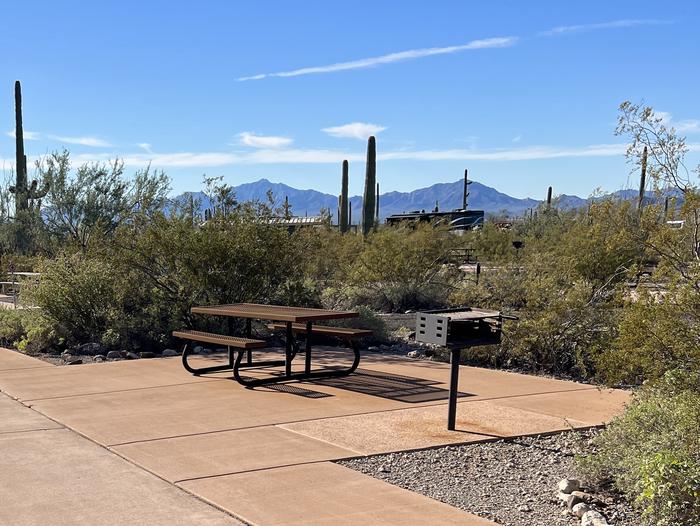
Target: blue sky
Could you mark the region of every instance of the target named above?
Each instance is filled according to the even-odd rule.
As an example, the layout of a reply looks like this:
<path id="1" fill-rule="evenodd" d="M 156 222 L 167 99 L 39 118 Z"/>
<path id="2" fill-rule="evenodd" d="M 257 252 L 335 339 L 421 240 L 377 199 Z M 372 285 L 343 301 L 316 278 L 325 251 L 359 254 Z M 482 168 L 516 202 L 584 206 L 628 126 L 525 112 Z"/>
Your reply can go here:
<path id="1" fill-rule="evenodd" d="M 378 177 L 382 191 L 406 190 L 459 179 L 465 167 L 478 180 L 516 197 L 543 197 L 549 184 L 558 192 L 586 196 L 598 187 L 612 191 L 630 184 L 629 168 L 623 159 L 624 139 L 613 135 L 618 106 L 623 100 L 644 101 L 660 111 L 687 137 L 694 150 L 700 150 L 700 74 L 698 70 L 700 5 L 696 2 L 594 1 L 581 2 L 461 1 L 332 2 L 130 1 L 113 2 L 41 1 L 5 3 L 0 38 L 0 167 L 7 172 L 14 162 L 13 82 L 22 80 L 27 152 L 32 158 L 66 146 L 77 162 L 123 157 L 131 171 L 149 162 L 170 174 L 174 193 L 201 188 L 202 174 L 221 175 L 232 185 L 262 178 L 338 194 L 342 159 L 349 158 L 351 193 L 362 192 L 366 135 L 377 134 Z M 690 164 L 698 164 L 698 152 L 690 153 Z"/>

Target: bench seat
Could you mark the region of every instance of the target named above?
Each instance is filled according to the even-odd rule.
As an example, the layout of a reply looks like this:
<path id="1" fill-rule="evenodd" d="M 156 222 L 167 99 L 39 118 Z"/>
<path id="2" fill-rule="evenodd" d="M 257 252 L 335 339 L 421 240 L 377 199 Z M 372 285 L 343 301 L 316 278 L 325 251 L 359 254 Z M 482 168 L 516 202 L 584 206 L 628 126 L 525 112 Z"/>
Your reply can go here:
<path id="1" fill-rule="evenodd" d="M 262 348 L 267 345 L 265 341 L 261 340 L 239 337 L 223 335 L 201 331 L 187 330 L 173 331 L 172 336 L 179 338 L 199 342 L 218 344 L 224 346 L 245 349 Z"/>
<path id="2" fill-rule="evenodd" d="M 353 328 L 312 325 L 312 334 L 320 334 L 342 338 L 348 338 L 353 339 L 370 336 L 374 333 L 370 330 Z M 286 330 L 286 324 L 282 323 L 274 323 L 267 326 L 270 330 Z M 306 332 L 306 324 L 294 323 L 292 326 L 292 330 L 296 332 Z"/>

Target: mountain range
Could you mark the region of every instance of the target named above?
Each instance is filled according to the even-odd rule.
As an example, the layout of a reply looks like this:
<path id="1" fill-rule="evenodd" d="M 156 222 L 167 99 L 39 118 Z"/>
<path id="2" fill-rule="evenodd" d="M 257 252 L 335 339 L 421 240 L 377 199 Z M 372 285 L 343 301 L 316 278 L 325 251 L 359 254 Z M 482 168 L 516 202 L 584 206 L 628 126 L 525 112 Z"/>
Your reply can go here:
<path id="1" fill-rule="evenodd" d="M 266 201 L 268 192 L 272 192 L 276 204 L 281 205 L 287 196 L 293 216 L 316 215 L 323 209 L 330 210 L 335 217 L 338 204 L 338 197 L 311 189 L 297 189 L 282 183 L 274 183 L 264 178 L 251 183 L 245 183 L 234 187 L 236 197 L 239 202 L 258 200 Z M 432 210 L 437 206 L 442 211 L 458 209 L 462 206 L 463 181 L 459 180 L 451 183 L 440 183 L 408 192 L 390 192 L 379 195 L 380 219 L 394 214 L 420 210 Z M 476 210 L 484 210 L 487 215 L 505 214 L 511 216 L 523 215 L 528 209 L 537 207 L 543 201 L 530 198 L 516 198 L 473 180 L 469 187 L 468 208 Z M 558 195 L 555 200 L 560 208 L 577 208 L 585 205 L 588 200 L 572 195 Z M 182 203 L 191 196 L 200 201 L 202 209 L 210 207 L 210 200 L 201 192 L 187 192 L 173 199 Z M 350 200 L 354 223 L 359 220 L 362 203 L 362 196 L 352 196 Z M 636 198 L 637 194 L 636 190 L 621 190 L 611 194 L 617 198 L 626 199 Z M 652 194 L 648 191 L 647 196 L 651 198 Z"/>

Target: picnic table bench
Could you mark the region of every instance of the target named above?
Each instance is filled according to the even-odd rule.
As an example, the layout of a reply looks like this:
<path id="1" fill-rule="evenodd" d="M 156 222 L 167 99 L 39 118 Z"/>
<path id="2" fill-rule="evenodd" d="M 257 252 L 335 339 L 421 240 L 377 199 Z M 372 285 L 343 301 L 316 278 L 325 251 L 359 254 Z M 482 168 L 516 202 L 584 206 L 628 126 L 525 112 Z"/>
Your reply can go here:
<path id="1" fill-rule="evenodd" d="M 195 314 L 226 316 L 229 320 L 229 332 L 233 332 L 233 318 L 242 318 L 246 320 L 245 337 L 236 336 L 189 330 L 173 332 L 173 336 L 186 340 L 182 356 L 183 365 L 187 371 L 197 375 L 226 370 L 232 370 L 235 379 L 244 386 L 252 387 L 288 381 L 346 376 L 355 371 L 360 361 L 360 354 L 357 340 L 372 334 L 371 330 L 318 325 L 314 322 L 359 317 L 357 312 L 255 304 L 247 303 L 194 307 L 190 311 Z M 312 335 L 322 335 L 335 337 L 345 341 L 354 354 L 354 361 L 348 368 L 311 371 Z M 267 347 L 267 341 L 252 338 L 251 323 L 253 319 L 272 321 L 267 327 L 272 330 L 284 331 L 285 353 L 283 360 L 253 361 L 252 350 Z M 201 342 L 218 344 L 226 347 L 228 356 L 228 364 L 199 368 L 193 368 L 187 360 L 191 354 L 190 342 Z M 260 378 L 242 377 L 239 369 L 252 368 L 277 367 L 284 366 L 284 374 Z M 292 373 L 292 362 L 300 350 L 295 335 L 299 333 L 305 334 L 305 359 L 303 372 Z"/>

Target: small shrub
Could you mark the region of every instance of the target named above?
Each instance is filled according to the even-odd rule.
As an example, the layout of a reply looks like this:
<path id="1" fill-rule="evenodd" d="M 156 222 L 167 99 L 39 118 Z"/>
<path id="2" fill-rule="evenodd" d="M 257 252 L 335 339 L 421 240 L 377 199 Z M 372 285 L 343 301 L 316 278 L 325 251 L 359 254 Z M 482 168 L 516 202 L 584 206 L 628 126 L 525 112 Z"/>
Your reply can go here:
<path id="1" fill-rule="evenodd" d="M 700 523 L 700 375 L 686 371 L 668 372 L 659 382 L 644 386 L 636 395 L 624 414 L 613 421 L 594 441 L 596 452 L 578 459 L 579 465 L 591 481 L 599 483 L 611 481 L 616 488 L 626 494 L 642 508 L 645 524 L 672 526 L 695 526 Z"/>

